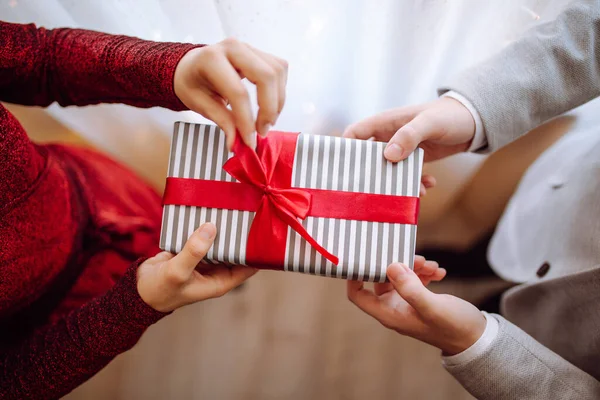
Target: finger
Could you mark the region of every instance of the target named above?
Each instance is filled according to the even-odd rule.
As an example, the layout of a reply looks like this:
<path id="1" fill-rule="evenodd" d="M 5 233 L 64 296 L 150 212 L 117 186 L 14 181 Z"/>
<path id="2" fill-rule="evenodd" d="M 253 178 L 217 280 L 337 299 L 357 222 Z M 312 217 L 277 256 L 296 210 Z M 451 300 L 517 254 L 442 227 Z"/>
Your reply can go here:
<path id="1" fill-rule="evenodd" d="M 259 107 L 256 124 L 256 129 L 263 137 L 278 118 L 279 76 L 281 67 L 274 67 L 248 46 L 239 42 L 232 42 L 227 48 L 227 55 L 233 66 L 246 76 L 247 79 L 256 85 L 257 93 L 257 100 Z"/>
<path id="2" fill-rule="evenodd" d="M 428 189 L 434 187 L 437 183 L 437 181 L 434 176 L 433 176 L 429 174 L 424 174 L 421 179 L 421 183 Z"/>
<path id="3" fill-rule="evenodd" d="M 424 286 L 426 287 L 433 281 L 432 276 L 420 276 L 420 275 L 418 276 L 421 281 L 423 285 Z"/>
<path id="4" fill-rule="evenodd" d="M 418 106 L 412 106 L 388 110 L 365 119 L 357 123 L 350 125 L 345 131 L 343 137 L 365 140 L 372 138 L 379 141 L 388 141 L 396 131 L 415 117 L 422 107 Z"/>
<path id="5" fill-rule="evenodd" d="M 234 119 L 236 127 L 240 134 L 243 141 L 252 148 L 256 148 L 256 141 L 253 115 L 248 92 L 241 81 L 238 74 L 227 58 L 223 54 L 215 53 L 211 61 L 211 68 L 206 68 L 206 78 L 215 89 L 217 94 L 229 101 Z"/>
<path id="6" fill-rule="evenodd" d="M 426 261 L 425 257 L 424 257 L 420 255 L 415 255 L 413 265 L 413 269 L 415 273 L 419 273 L 420 271 L 423 267 Z"/>
<path id="7" fill-rule="evenodd" d="M 375 283 L 374 286 L 374 293 L 378 296 L 379 296 L 390 291 L 390 290 L 394 290 L 394 289 L 391 283 Z"/>
<path id="8" fill-rule="evenodd" d="M 439 270 L 439 263 L 435 261 L 427 260 L 426 262 L 425 260 L 424 269 L 423 267 L 425 274 L 426 274 L 430 275 L 434 273 L 438 270 Z"/>
<path id="9" fill-rule="evenodd" d="M 196 267 L 205 256 L 212 245 L 216 234 L 216 227 L 211 223 L 205 223 L 191 235 L 181 252 L 173 258 L 169 260 L 165 271 L 169 276 L 182 283 L 187 281 Z"/>
<path id="10" fill-rule="evenodd" d="M 432 275 L 435 271 L 439 269 L 439 264 L 435 261 L 427 260 L 421 256 L 415 256 L 414 265 L 413 269 L 415 274 L 419 275 L 428 276 Z"/>
<path id="11" fill-rule="evenodd" d="M 175 256 L 172 253 L 165 251 L 159 253 L 150 259 L 149 260 L 149 261 L 156 262 L 162 262 L 167 261 L 173 258 Z"/>
<path id="12" fill-rule="evenodd" d="M 278 78 L 278 87 L 279 91 L 278 100 L 278 114 L 280 114 L 285 104 L 286 94 L 286 88 L 288 76 L 288 62 L 285 60 L 255 48 L 249 45 L 252 50 L 263 57 L 277 72 Z"/>
<path id="13" fill-rule="evenodd" d="M 433 176 L 428 174 L 424 174 L 421 179 L 420 192 L 420 196 L 425 196 L 427 193 L 427 189 L 432 188 L 436 185 L 437 181 L 436 180 Z"/>
<path id="14" fill-rule="evenodd" d="M 353 281 L 348 281 L 347 288 L 347 295 L 350 301 L 363 311 L 368 314 L 381 321 L 387 319 L 387 314 L 385 306 L 381 302 L 378 296 L 377 296 L 371 291 L 364 288 L 363 282 Z"/>
<path id="15" fill-rule="evenodd" d="M 426 288 L 415 273 L 403 264 L 395 263 L 388 266 L 387 275 L 395 289 L 401 297 L 419 313 L 425 315 L 433 309 L 434 305 L 434 299 L 435 295 Z"/>
<path id="16" fill-rule="evenodd" d="M 429 139 L 437 135 L 440 130 L 435 120 L 431 116 L 426 113 L 421 113 L 409 122 L 402 126 L 393 136 L 384 150 L 384 157 L 390 161 L 396 162 L 400 161 L 408 157 L 418 146 L 423 141 Z"/>
<path id="17" fill-rule="evenodd" d="M 446 276 L 446 270 L 442 268 L 440 268 L 437 270 L 432 274 L 428 276 L 419 276 L 419 278 L 423 284 L 424 286 L 428 286 L 431 282 L 435 282 L 440 281 Z"/>
<path id="18" fill-rule="evenodd" d="M 235 141 L 236 133 L 236 126 L 234 117 L 232 112 L 227 108 L 225 103 L 219 95 L 215 94 L 212 95 L 198 89 L 190 99 L 188 103 L 191 110 L 195 111 L 214 122 L 225 132 L 227 148 L 231 150 Z"/>
<path id="19" fill-rule="evenodd" d="M 223 266 L 213 266 L 210 271 L 201 275 L 192 283 L 183 289 L 183 294 L 188 297 L 191 301 L 198 301 L 211 298 L 220 297 L 224 295 L 236 287 L 255 274 L 258 270 L 254 268 L 245 266 L 234 266 L 230 268 Z"/>
<path id="20" fill-rule="evenodd" d="M 433 281 L 440 281 L 444 279 L 447 273 L 447 271 L 443 268 L 438 268 L 432 276 L 431 274 L 430 280 Z"/>

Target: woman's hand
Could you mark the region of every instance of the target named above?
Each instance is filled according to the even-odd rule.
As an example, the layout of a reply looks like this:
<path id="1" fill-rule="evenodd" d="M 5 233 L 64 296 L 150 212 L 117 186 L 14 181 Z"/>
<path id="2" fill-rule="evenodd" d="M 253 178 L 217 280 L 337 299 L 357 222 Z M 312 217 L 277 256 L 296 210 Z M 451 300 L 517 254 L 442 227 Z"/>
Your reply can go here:
<path id="1" fill-rule="evenodd" d="M 473 305 L 454 296 L 442 294 L 436 294 L 428 290 L 416 274 L 405 265 L 396 263 L 389 266 L 387 270 L 387 275 L 391 283 L 375 284 L 374 292 L 364 288 L 363 282 L 349 281 L 347 290 L 349 299 L 362 310 L 376 319 L 386 327 L 439 348 L 447 355 L 457 354 L 467 349 L 478 340 L 485 330 L 486 320 L 482 313 Z M 432 265 L 429 269 L 435 269 Z"/>
<path id="2" fill-rule="evenodd" d="M 437 160 L 468 149 L 475 133 L 475 122 L 469 110 L 457 100 L 447 97 L 443 97 L 429 103 L 392 109 L 370 117 L 348 127 L 344 133 L 345 137 L 361 139 L 366 140 L 372 138 L 379 141 L 389 142 L 385 149 L 384 155 L 389 161 L 398 162 L 409 156 L 418 147 L 425 149 L 425 161 Z"/>
<path id="3" fill-rule="evenodd" d="M 206 223 L 193 233 L 180 253 L 176 256 L 167 252 L 162 252 L 142 263 L 138 269 L 137 276 L 138 280 L 137 286 L 140 297 L 149 305 L 158 311 L 169 312 L 185 305 L 208 299 L 222 296 L 256 273 L 258 269 L 242 266 L 229 267 L 202 264 L 196 268 L 211 246 L 216 235 L 216 227 L 212 224 Z"/>
<path id="4" fill-rule="evenodd" d="M 233 145 L 237 128 L 245 143 L 254 148 L 256 147 L 256 132 L 264 136 L 275 123 L 285 103 L 287 72 L 288 66 L 286 61 L 252 47 L 235 39 L 230 38 L 216 44 L 194 49 L 185 54 L 177 66 L 174 77 L 174 90 L 179 99 L 190 109 L 213 121 L 225 132 L 229 150 Z M 242 82 L 245 77 L 256 85 L 259 111 L 255 122 L 248 93 Z M 231 104 L 231 109 L 226 108 Z"/>

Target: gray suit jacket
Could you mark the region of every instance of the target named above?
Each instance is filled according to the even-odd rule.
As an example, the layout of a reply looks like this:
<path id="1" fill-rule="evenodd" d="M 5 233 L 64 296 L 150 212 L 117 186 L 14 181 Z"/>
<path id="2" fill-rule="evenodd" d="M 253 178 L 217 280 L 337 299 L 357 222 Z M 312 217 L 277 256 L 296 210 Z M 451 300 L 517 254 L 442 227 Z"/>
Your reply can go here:
<path id="1" fill-rule="evenodd" d="M 530 169 L 509 206 L 517 216 L 500 228 L 516 225 L 509 236 L 523 235 L 524 239 L 536 247 L 514 250 L 516 259 L 526 258 L 520 269 L 508 270 L 520 272 L 502 274 L 502 265 L 494 266 L 499 274 L 520 284 L 505 294 L 502 304 L 504 318 L 495 314 L 500 326 L 497 338 L 483 355 L 466 364 L 446 368 L 475 396 L 484 399 L 600 399 L 600 153 L 600 126 L 595 135 L 562 140 Z M 466 97 L 480 114 L 490 150 L 496 150 L 547 120 L 574 108 L 600 95 L 600 0 L 575 0 L 555 21 L 539 25 L 491 59 L 464 72 L 440 89 L 440 93 L 452 89 Z M 544 186 L 543 177 L 555 175 L 556 162 L 564 159 L 576 146 L 588 148 L 580 157 L 573 157 L 568 187 L 560 190 L 561 184 Z M 548 260 L 552 269 L 545 277 L 536 276 L 537 265 L 531 260 Z M 535 207 L 525 207 L 518 197 L 529 194 L 540 202 Z M 553 240 L 536 240 L 536 236 L 549 239 L 549 232 L 554 232 Z"/>

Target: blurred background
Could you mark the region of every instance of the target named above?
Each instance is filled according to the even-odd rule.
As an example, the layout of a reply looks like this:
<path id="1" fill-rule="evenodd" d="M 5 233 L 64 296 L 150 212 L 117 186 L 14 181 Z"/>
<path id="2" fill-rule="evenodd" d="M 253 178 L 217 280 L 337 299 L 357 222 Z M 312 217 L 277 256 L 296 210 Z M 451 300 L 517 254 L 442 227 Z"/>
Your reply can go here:
<path id="1" fill-rule="evenodd" d="M 287 103 L 275 129 L 337 136 L 351 123 L 388 108 L 433 100 L 438 86 L 452 74 L 497 52 L 533 25 L 552 19 L 569 0 L 114 0 L 0 0 L 0 16 L 4 20 L 48 27 L 76 27 L 141 37 L 148 40 L 215 43 L 231 35 L 288 60 L 290 64 Z M 384 329 L 347 302 L 344 281 L 287 273 L 261 272 L 241 289 L 220 299 L 184 308 L 149 329 L 139 344 L 66 398 L 71 399 L 282 399 L 466 399 L 471 397 L 441 368 L 439 351 Z M 513 151 L 501 151 L 490 157 L 462 155 L 426 166 L 426 171 L 436 176 L 439 183 L 423 201 L 419 230 L 419 249 L 469 250 L 489 235 L 524 170 L 548 146 L 579 123 L 591 123 L 599 108 L 594 102 L 568 116 L 552 121 L 513 144 Z M 37 142 L 58 141 L 99 148 L 134 169 L 160 191 L 164 186 L 170 137 L 175 120 L 203 121 L 197 114 L 156 109 L 142 110 L 120 105 L 39 109 L 7 105 Z M 506 284 L 487 277 L 473 282 L 451 281 L 435 286 L 435 290 L 449 291 L 476 302 Z M 501 167 L 503 178 L 491 181 Z"/>

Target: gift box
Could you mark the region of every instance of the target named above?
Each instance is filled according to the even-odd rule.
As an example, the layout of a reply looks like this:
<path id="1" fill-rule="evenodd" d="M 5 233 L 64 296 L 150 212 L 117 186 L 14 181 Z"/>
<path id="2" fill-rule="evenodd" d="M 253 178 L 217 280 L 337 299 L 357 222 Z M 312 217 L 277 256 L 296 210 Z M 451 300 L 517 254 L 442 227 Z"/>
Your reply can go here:
<path id="1" fill-rule="evenodd" d="M 224 134 L 217 126 L 177 122 L 174 127 L 165 193 L 160 248 L 177 254 L 193 231 L 208 220 L 216 225 L 218 232 L 214 244 L 202 262 L 251 265 L 260 268 L 299 272 L 348 279 L 381 282 L 386 281 L 386 266 L 399 260 L 412 268 L 415 248 L 423 149 L 418 149 L 401 163 L 390 163 L 383 158 L 385 143 L 314 135 L 272 131 L 266 138 L 259 137 L 256 152 L 237 140 L 232 152 L 227 151 Z"/>

